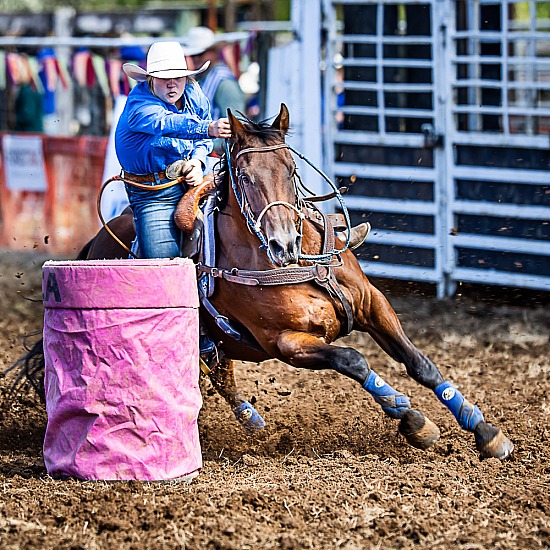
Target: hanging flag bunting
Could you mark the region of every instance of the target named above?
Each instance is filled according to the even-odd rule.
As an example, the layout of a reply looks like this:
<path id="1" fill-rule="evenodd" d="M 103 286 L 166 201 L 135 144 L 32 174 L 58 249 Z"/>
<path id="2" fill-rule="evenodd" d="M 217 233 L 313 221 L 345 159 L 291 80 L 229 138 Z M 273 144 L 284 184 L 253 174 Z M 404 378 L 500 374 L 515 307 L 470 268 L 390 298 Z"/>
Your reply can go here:
<path id="1" fill-rule="evenodd" d="M 57 87 L 59 81 L 64 89 L 68 89 L 70 80 L 64 67 L 58 60 L 52 48 L 43 48 L 39 50 L 37 58 L 39 69 L 38 73 L 44 89 L 43 109 L 44 115 L 50 115 L 56 113 L 56 107 L 55 94 Z"/>
<path id="2" fill-rule="evenodd" d="M 72 72 L 75 80 L 79 86 L 84 87 L 88 85 L 92 85 L 94 77 L 93 72 L 93 68 L 91 65 L 91 58 L 89 50 L 81 48 L 75 51 L 72 60 Z"/>
<path id="3" fill-rule="evenodd" d="M 128 77 L 122 70 L 123 63 L 132 62 L 143 67 L 146 65 L 146 49 L 140 46 L 122 45 L 119 49 L 119 56 L 111 52 L 108 57 L 91 53 L 90 48 L 83 46 L 74 49 L 70 58 L 58 59 L 54 48 L 50 47 L 39 48 L 36 56 L 30 56 L 13 51 L 0 50 L 0 90 L 4 90 L 11 85 L 17 85 L 23 82 L 30 82 L 32 87 L 43 94 L 43 111 L 46 116 L 57 112 L 56 101 L 58 85 L 62 86 L 65 90 L 76 84 L 82 87 L 92 87 L 97 83 L 104 95 L 115 99 L 121 95 L 127 96 L 138 82 Z M 226 61 L 237 77 L 241 74 L 241 64 L 248 65 L 248 58 L 252 53 L 256 35 L 252 32 L 246 41 L 234 42 L 224 45 L 223 52 Z M 192 68 L 192 61 L 189 57 L 188 64 Z M 82 44 L 87 43 L 83 39 Z"/>
<path id="4" fill-rule="evenodd" d="M 56 73 L 63 88 L 68 89 L 69 88 L 71 79 L 70 78 L 69 72 L 66 66 L 62 61 L 55 58 L 55 65 Z"/>
<path id="5" fill-rule="evenodd" d="M 106 63 L 104 58 L 98 55 L 93 55 L 91 58 L 92 62 L 92 66 L 94 71 L 95 76 L 104 96 L 110 95 L 109 80 L 106 69 Z"/>
<path id="6" fill-rule="evenodd" d="M 55 92 L 57 85 L 57 76 L 56 63 L 54 51 L 52 48 L 43 48 L 38 51 L 39 75 L 44 88 L 43 111 L 45 115 L 50 115 L 56 112 Z"/>
<path id="7" fill-rule="evenodd" d="M 19 54 L 13 52 L 7 53 L 7 74 L 11 82 L 15 84 L 19 83 L 21 80 L 22 69 L 23 71 L 22 65 Z"/>
<path id="8" fill-rule="evenodd" d="M 0 51 L 0 90 L 5 90 L 7 85 L 6 72 L 7 68 L 6 67 L 6 55 L 4 51 Z"/>
<path id="9" fill-rule="evenodd" d="M 107 60 L 107 70 L 109 79 L 110 89 L 112 94 L 115 99 L 121 94 L 121 83 L 122 65 L 122 61 L 118 59 L 111 58 Z"/>
<path id="10" fill-rule="evenodd" d="M 57 74 L 54 50 L 50 48 L 43 48 L 38 53 L 38 58 L 40 69 L 39 73 L 46 92 L 54 92 L 57 86 Z"/>
<path id="11" fill-rule="evenodd" d="M 28 65 L 28 68 L 30 79 L 36 90 L 42 94 L 45 92 L 39 73 L 39 63 L 37 58 L 28 56 L 30 57 L 25 58 Z"/>

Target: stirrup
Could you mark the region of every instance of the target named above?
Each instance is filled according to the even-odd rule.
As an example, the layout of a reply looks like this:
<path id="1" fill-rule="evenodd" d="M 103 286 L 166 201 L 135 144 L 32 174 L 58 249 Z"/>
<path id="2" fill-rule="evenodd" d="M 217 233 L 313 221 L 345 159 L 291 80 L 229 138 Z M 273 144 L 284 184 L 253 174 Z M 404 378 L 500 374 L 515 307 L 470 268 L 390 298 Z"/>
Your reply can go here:
<path id="1" fill-rule="evenodd" d="M 220 363 L 223 357 L 223 352 L 219 350 L 214 341 L 207 335 L 200 335 L 199 340 L 199 352 L 201 361 L 205 364 L 206 370 L 203 366 L 202 370 L 208 374 L 214 370 Z"/>

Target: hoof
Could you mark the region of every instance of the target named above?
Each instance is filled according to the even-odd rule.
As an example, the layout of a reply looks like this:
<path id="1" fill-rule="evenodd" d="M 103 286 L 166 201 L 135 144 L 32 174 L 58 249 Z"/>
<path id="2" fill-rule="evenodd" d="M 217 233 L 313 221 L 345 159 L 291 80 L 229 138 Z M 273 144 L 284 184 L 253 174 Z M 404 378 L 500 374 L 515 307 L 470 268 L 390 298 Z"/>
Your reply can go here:
<path id="1" fill-rule="evenodd" d="M 438 427 L 428 418 L 418 411 L 409 409 L 401 420 L 399 426 L 399 431 L 405 438 L 410 445 L 421 450 L 425 450 L 433 446 L 440 439 L 440 432 Z"/>
<path id="2" fill-rule="evenodd" d="M 265 427 L 265 421 L 252 405 L 247 400 L 244 403 L 233 410 L 235 416 L 237 420 L 243 427 L 247 435 L 253 435 Z"/>
<path id="3" fill-rule="evenodd" d="M 480 458 L 496 458 L 503 460 L 512 454 L 514 447 L 512 441 L 507 438 L 500 429 L 484 422 L 480 422 L 474 431 L 476 443 L 476 447 L 480 454 Z"/>

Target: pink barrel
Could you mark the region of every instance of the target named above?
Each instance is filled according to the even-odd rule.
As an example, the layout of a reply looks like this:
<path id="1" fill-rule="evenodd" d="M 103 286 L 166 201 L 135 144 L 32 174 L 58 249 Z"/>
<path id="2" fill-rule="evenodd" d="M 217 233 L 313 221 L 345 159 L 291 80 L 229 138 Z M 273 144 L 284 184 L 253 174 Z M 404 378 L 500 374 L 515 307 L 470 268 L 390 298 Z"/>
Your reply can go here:
<path id="1" fill-rule="evenodd" d="M 199 388 L 198 323 L 198 300 L 194 264 L 188 259 L 148 260 L 47 261 L 43 266 L 44 336 L 46 407 L 48 418 L 44 444 L 44 459 L 48 473 L 54 477 L 69 476 L 87 480 L 166 480 L 191 477 L 203 466 L 196 418 L 203 403 Z"/>

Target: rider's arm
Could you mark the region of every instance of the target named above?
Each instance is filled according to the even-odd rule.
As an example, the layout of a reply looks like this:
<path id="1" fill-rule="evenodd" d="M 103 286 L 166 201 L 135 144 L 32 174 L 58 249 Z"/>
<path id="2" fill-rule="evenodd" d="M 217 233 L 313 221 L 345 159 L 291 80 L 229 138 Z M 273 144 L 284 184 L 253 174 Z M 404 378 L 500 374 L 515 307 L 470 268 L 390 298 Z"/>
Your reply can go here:
<path id="1" fill-rule="evenodd" d="M 194 146 L 193 150 L 191 154 L 191 158 L 199 160 L 202 164 L 203 171 L 206 164 L 206 159 L 207 155 L 211 152 L 213 146 L 212 139 L 206 140 L 198 140 L 194 142 Z"/>
<path id="2" fill-rule="evenodd" d="M 192 140 L 209 138 L 208 127 L 212 121 L 209 103 L 198 85 L 190 84 L 186 87 L 184 96 L 185 108 L 181 113 L 175 105 L 168 104 L 151 94 L 146 87 L 140 84 L 129 95 L 126 106 L 128 127 L 131 131 L 166 137 Z"/>
<path id="3" fill-rule="evenodd" d="M 143 104 L 138 108 L 132 109 L 128 114 L 128 126 L 132 131 L 177 138 L 186 139 L 209 139 L 208 128 L 212 119 L 202 119 L 197 115 L 184 113 L 172 112 L 159 102 L 158 104 L 151 103 Z"/>

